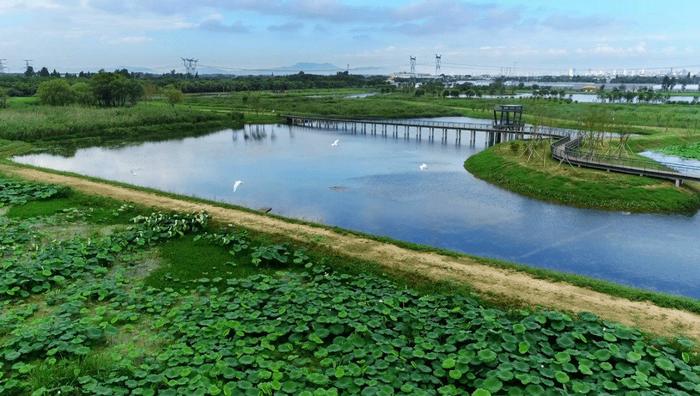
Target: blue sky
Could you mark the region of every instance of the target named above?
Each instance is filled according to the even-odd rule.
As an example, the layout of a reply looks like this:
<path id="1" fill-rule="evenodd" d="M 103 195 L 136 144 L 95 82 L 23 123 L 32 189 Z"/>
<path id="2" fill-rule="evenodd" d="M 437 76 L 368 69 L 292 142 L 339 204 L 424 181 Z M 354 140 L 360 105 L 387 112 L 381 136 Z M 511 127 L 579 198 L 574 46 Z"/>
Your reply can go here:
<path id="1" fill-rule="evenodd" d="M 182 68 L 180 56 L 200 58 L 200 64 L 236 70 L 273 68 L 303 62 L 331 63 L 343 67 L 374 67 L 383 72 L 407 70 L 409 55 L 417 56 L 418 71 L 432 72 L 435 53 L 443 54 L 443 72 L 458 73 L 500 72 L 503 67 L 513 68 L 519 73 L 565 73 L 570 67 L 579 70 L 695 66 L 690 69 L 700 71 L 700 43 L 700 2 L 691 0 L 506 0 L 502 1 L 432 0 L 198 0 L 0 0 L 0 59 L 5 58 L 10 71 L 22 71 L 25 59 L 33 59 L 33 65 L 71 71 L 125 66 L 150 68 L 159 71 Z"/>

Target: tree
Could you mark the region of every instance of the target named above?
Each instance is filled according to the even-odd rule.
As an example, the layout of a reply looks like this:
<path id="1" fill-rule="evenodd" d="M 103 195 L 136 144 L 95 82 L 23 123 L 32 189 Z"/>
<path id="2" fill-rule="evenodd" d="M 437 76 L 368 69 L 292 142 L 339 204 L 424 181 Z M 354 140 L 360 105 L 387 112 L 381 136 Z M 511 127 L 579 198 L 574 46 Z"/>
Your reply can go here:
<path id="1" fill-rule="evenodd" d="M 151 100 L 158 92 L 158 87 L 153 83 L 154 82 L 148 81 L 143 84 L 144 98 L 146 100 Z"/>
<path id="2" fill-rule="evenodd" d="M 25 76 L 28 77 L 32 77 L 36 74 L 35 73 L 33 66 L 29 65 L 28 65 L 24 73 Z"/>
<path id="3" fill-rule="evenodd" d="M 53 69 L 53 70 L 50 75 L 52 76 L 50 77 L 56 78 L 60 78 L 60 73 L 58 73 L 56 69 Z"/>
<path id="4" fill-rule="evenodd" d="M 42 67 L 38 73 L 39 76 L 42 77 L 49 77 L 50 75 L 50 73 L 46 67 Z"/>
<path id="5" fill-rule="evenodd" d="M 173 107 L 177 104 L 181 103 L 184 99 L 184 95 L 180 89 L 173 87 L 172 87 L 165 89 L 164 94 L 168 103 Z"/>
<path id="6" fill-rule="evenodd" d="M 95 104 L 95 98 L 92 89 L 88 83 L 84 82 L 78 82 L 73 84 L 71 88 L 72 89 L 75 101 L 80 104 L 86 106 Z"/>
<path id="7" fill-rule="evenodd" d="M 101 71 L 92 77 L 90 82 L 95 99 L 98 104 L 102 106 L 123 106 L 127 104 L 134 104 L 143 97 L 144 91 L 143 87 L 136 79 L 127 78 L 120 74 Z"/>
<path id="8" fill-rule="evenodd" d="M 8 93 L 6 89 L 1 87 L 0 88 L 0 108 L 7 108 L 8 106 Z"/>
<path id="9" fill-rule="evenodd" d="M 53 80 L 46 81 L 40 84 L 37 90 L 37 94 L 42 104 L 45 104 L 55 106 L 64 106 L 74 102 L 74 95 L 69 83 L 62 79 L 51 79 Z"/>

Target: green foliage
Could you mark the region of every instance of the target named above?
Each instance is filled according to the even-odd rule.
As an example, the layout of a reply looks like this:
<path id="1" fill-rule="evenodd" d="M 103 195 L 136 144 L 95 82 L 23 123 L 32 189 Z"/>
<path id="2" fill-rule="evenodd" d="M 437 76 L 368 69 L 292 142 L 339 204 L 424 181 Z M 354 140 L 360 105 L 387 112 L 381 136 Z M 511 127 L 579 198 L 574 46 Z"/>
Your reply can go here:
<path id="1" fill-rule="evenodd" d="M 693 192 L 675 188 L 673 184 L 635 176 L 610 174 L 592 170 L 571 169 L 567 164 L 558 165 L 550 159 L 545 160 L 548 168 L 536 165 L 525 166 L 518 163 L 518 151 L 506 150 L 504 146 L 498 145 L 470 157 L 465 163 L 465 168 L 475 176 L 504 188 L 533 198 L 575 206 L 635 212 L 686 213 L 693 213 L 700 208 L 700 195 Z M 541 159 L 532 161 L 543 163 Z"/>
<path id="2" fill-rule="evenodd" d="M 26 221 L 0 222 L 1 236 L 12 235 L 0 245 L 7 249 L 0 283 L 1 294 L 0 394 L 150 394 L 157 393 L 212 394 L 391 394 L 396 393 L 469 395 L 571 393 L 596 395 L 605 392 L 697 393 L 700 389 L 700 366 L 694 365 L 693 344 L 686 339 L 671 343 L 645 338 L 640 332 L 584 313 L 576 317 L 553 311 L 507 311 L 487 307 L 467 296 L 438 293 L 422 294 L 375 275 L 340 273 L 323 264 L 324 257 L 310 256 L 291 245 L 263 244 L 236 228 L 203 234 L 209 218 L 201 213 L 186 215 L 156 213 L 135 218 L 129 228 L 118 230 L 108 236 L 36 243 L 40 238 Z M 185 288 L 148 287 L 128 275 L 138 270 L 129 263 L 135 253 L 160 244 L 171 262 L 190 266 Z M 207 273 L 227 258 L 238 263 L 254 256 L 269 257 L 259 265 L 272 271 L 232 275 L 224 271 L 217 281 Z"/>
<path id="3" fill-rule="evenodd" d="M 0 176 L 0 207 L 6 204 L 16 205 L 25 203 L 29 201 L 38 200 L 43 200 L 64 194 L 67 191 L 63 188 L 53 185 L 29 183 L 4 178 Z"/>
<path id="4" fill-rule="evenodd" d="M 266 112 L 276 115 L 289 113 L 294 114 L 307 114 L 364 118 L 371 117 L 386 117 L 391 118 L 441 116 L 451 116 L 460 115 L 459 111 L 443 105 L 439 102 L 431 103 L 423 103 L 404 97 L 389 97 L 382 95 L 377 95 L 360 99 L 352 99 L 346 98 L 343 92 L 325 92 L 319 95 L 307 91 L 282 93 L 265 92 L 254 95 L 239 93 L 221 96 L 191 96 L 187 98 L 187 103 L 196 108 L 211 110 L 253 112 L 257 113 Z"/>
<path id="5" fill-rule="evenodd" d="M 93 224 L 119 224 L 127 221 L 144 210 L 106 198 L 87 195 L 70 190 L 62 189 L 60 194 L 49 199 L 35 200 L 19 205 L 12 205 L 5 215 L 11 219 L 27 219 L 51 216 L 58 214 L 65 214 L 85 222 Z"/>
<path id="6" fill-rule="evenodd" d="M 181 136 L 183 132 L 190 134 L 199 131 L 209 131 L 225 127 L 239 127 L 243 124 L 226 114 L 185 109 L 172 109 L 167 106 L 155 104 L 140 104 L 129 108 L 95 108 L 76 106 L 57 108 L 46 106 L 30 106 L 13 108 L 0 112 L 0 138 L 35 142 L 40 141 L 55 141 L 66 144 L 79 140 L 86 140 L 85 144 L 97 144 L 115 140 L 122 141 L 157 136 L 165 138 Z"/>
<path id="7" fill-rule="evenodd" d="M 95 104 L 95 97 L 93 93 L 92 89 L 89 83 L 80 81 L 82 82 L 77 82 L 71 86 L 72 91 L 75 102 L 83 106 L 87 106 Z"/>
<path id="8" fill-rule="evenodd" d="M 93 76 L 90 81 L 93 94 L 97 103 L 101 106 L 109 107 L 114 106 L 124 106 L 128 104 L 133 105 L 141 99 L 144 93 L 143 87 L 140 82 L 134 79 L 126 77 L 121 73 L 116 73 L 100 72 Z"/>
<path id="9" fill-rule="evenodd" d="M 659 150 L 660 152 L 684 158 L 700 160 L 700 142 L 695 143 L 683 145 L 677 145 L 665 147 Z"/>
<path id="10" fill-rule="evenodd" d="M 177 104 L 182 103 L 184 99 L 184 95 L 180 89 L 172 87 L 170 87 L 162 91 L 168 103 L 169 104 L 174 107 Z"/>
<path id="11" fill-rule="evenodd" d="M 0 109 L 3 109 L 8 107 L 8 99 L 9 97 L 7 89 L 0 87 Z"/>
<path id="12" fill-rule="evenodd" d="M 37 91 L 37 94 L 42 104 L 54 106 L 65 106 L 74 103 L 75 99 L 74 93 L 67 81 L 62 79 L 51 79 L 40 84 Z"/>

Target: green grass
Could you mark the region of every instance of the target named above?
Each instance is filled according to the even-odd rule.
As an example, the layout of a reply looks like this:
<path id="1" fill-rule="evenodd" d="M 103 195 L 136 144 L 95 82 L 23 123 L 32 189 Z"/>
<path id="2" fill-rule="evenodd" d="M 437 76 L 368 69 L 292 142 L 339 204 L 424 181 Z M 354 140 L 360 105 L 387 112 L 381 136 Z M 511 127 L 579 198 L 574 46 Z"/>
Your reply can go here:
<path id="1" fill-rule="evenodd" d="M 201 203 L 248 212 L 281 220 L 291 223 L 304 225 L 392 244 L 415 251 L 435 253 L 457 258 L 462 257 L 473 259 L 487 265 L 515 270 L 527 273 L 541 279 L 558 282 L 566 282 L 573 285 L 635 301 L 649 301 L 662 307 L 685 310 L 700 314 L 700 300 L 687 297 L 651 291 L 623 285 L 608 281 L 569 273 L 537 268 L 531 266 L 471 255 L 441 248 L 398 240 L 389 237 L 376 235 L 273 214 L 265 214 L 249 208 L 206 199 L 198 197 L 166 192 L 156 189 L 71 173 L 47 169 L 41 169 L 46 172 L 70 176 L 145 192 L 195 203 Z M 323 254 L 329 265 L 351 273 L 355 271 L 388 276 L 403 285 L 427 292 L 436 292 L 442 290 L 455 290 L 461 293 L 470 294 L 469 285 L 458 285 L 453 282 L 436 282 L 413 272 L 396 270 L 389 272 L 376 264 L 359 260 L 349 260 L 346 256 L 319 246 L 312 241 L 302 246 L 313 253 Z M 283 243 L 291 240 L 288 236 L 265 234 L 270 241 Z M 512 305 L 511 301 L 493 301 L 499 304 Z M 17 165 L 22 167 L 33 168 L 26 165 Z M 248 229 L 252 236 L 257 234 Z M 611 174 L 610 176 L 626 176 Z M 644 178 L 638 178 L 643 182 Z"/>
<path id="2" fill-rule="evenodd" d="M 98 224 L 121 224 L 126 222 L 131 218 L 137 215 L 146 213 L 145 209 L 140 207 L 120 202 L 112 199 L 79 193 L 73 190 L 67 189 L 65 193 L 61 197 L 52 199 L 31 201 L 21 205 L 14 205 L 10 207 L 6 214 L 7 218 L 22 220 L 37 217 L 43 217 L 50 216 L 70 210 L 74 209 L 81 213 L 89 223 Z"/>
<path id="3" fill-rule="evenodd" d="M 246 112 L 247 115 L 251 113 L 271 115 L 281 115 L 285 113 L 368 118 L 384 117 L 389 118 L 417 117 L 460 115 L 459 111 L 444 106 L 440 103 L 432 103 L 406 100 L 406 98 L 382 95 L 378 95 L 360 99 L 351 99 L 345 98 L 341 95 L 314 95 L 309 92 L 275 93 L 267 92 L 253 94 L 247 93 L 235 93 L 223 96 L 188 96 L 186 103 L 194 108 L 199 109 Z"/>
<path id="4" fill-rule="evenodd" d="M 171 134 L 176 134 L 181 131 L 189 131 L 217 128 L 228 126 L 241 126 L 240 122 L 233 119 L 231 113 L 205 112 L 191 109 L 183 106 L 173 107 L 160 103 L 141 103 L 133 107 L 115 108 L 104 108 L 77 106 L 56 107 L 48 106 L 13 106 L 0 112 L 0 139 L 30 142 L 56 142 L 64 144 L 87 139 L 96 141 L 115 140 L 124 140 L 154 136 L 166 138 Z"/>
<path id="5" fill-rule="evenodd" d="M 89 376 L 103 381 L 107 380 L 108 375 L 111 371 L 116 369 L 113 359 L 105 355 L 98 353 L 94 353 L 83 357 L 77 357 L 61 359 L 53 364 L 46 361 L 40 361 L 32 370 L 28 382 L 30 389 L 37 390 L 42 388 L 49 389 L 56 388 L 62 385 L 68 384 L 76 387 L 80 382 L 80 377 Z"/>
<path id="6" fill-rule="evenodd" d="M 236 278 L 241 278 L 266 271 L 259 269 L 252 265 L 247 257 L 234 258 L 226 249 L 202 239 L 195 241 L 192 236 L 187 236 L 180 239 L 176 239 L 166 243 L 159 248 L 159 254 L 163 261 L 163 265 L 150 274 L 145 280 L 146 285 L 158 288 L 170 287 L 175 289 L 192 287 L 191 281 L 197 280 L 201 278 L 218 279 L 214 284 L 225 284 L 225 279 Z"/>
<path id="7" fill-rule="evenodd" d="M 608 173 L 592 170 L 576 168 L 550 160 L 548 152 L 543 151 L 540 155 L 544 155 L 548 160 L 535 159 L 528 162 L 524 159 L 525 143 L 513 143 L 518 151 L 513 151 L 510 144 L 501 144 L 470 157 L 465 163 L 465 168 L 475 176 L 511 191 L 534 198 L 578 207 L 620 211 L 693 214 L 700 208 L 700 195 L 686 188 L 676 189 L 672 183 L 634 176 Z"/>
<path id="8" fill-rule="evenodd" d="M 194 240 L 193 235 L 201 234 L 202 219 L 155 215 L 150 222 L 138 222 L 136 233 L 125 229 L 108 238 L 76 238 L 70 242 L 43 241 L 35 249 L 41 258 L 53 263 L 51 280 L 46 280 L 46 267 L 33 265 L 34 254 L 15 258 L 18 265 L 7 269 L 13 276 L 1 278 L 5 292 L 22 281 L 25 294 L 5 294 L 3 329 L 7 329 L 0 351 L 5 360 L 0 392 L 10 394 L 111 394 L 131 390 L 138 395 L 169 389 L 188 394 L 249 394 L 272 393 L 277 388 L 290 395 L 306 390 L 335 387 L 349 394 L 369 393 L 377 390 L 389 394 L 420 389 L 450 394 L 478 394 L 477 389 L 488 389 L 495 394 L 545 394 L 545 389 L 594 395 L 610 389 L 643 389 L 656 391 L 699 390 L 700 377 L 692 341 L 683 339 L 665 340 L 583 313 L 575 315 L 537 309 L 515 310 L 496 308 L 448 287 L 429 294 L 416 293 L 409 287 L 361 271 L 354 276 L 336 270 L 324 256 L 305 258 L 297 268 L 291 263 L 227 279 L 220 287 L 210 282 L 212 265 L 231 258 L 226 251 Z M 139 269 L 139 262 L 130 263 L 136 251 L 147 252 L 155 246 L 168 263 L 189 279 L 193 288 L 151 288 L 140 279 L 128 276 Z M 279 237 L 263 234 L 245 238 L 251 249 Z M 232 258 L 245 260 L 251 251 L 245 249 Z M 23 242 L 14 242 L 11 251 L 21 251 Z M 141 242 L 129 235 L 145 236 Z M 49 281 L 57 287 L 43 287 Z M 180 231 L 190 235 L 180 239 Z"/>
<path id="9" fill-rule="evenodd" d="M 689 159 L 695 159 L 700 160 L 700 142 L 692 144 L 668 146 L 660 149 L 659 151 L 663 153 Z"/>

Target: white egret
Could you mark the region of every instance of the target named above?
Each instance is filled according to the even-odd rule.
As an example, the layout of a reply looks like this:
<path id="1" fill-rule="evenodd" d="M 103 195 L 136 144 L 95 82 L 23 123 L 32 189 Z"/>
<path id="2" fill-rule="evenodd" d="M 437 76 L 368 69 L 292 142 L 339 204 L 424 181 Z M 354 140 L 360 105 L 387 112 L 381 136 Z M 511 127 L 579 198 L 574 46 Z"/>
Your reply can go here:
<path id="1" fill-rule="evenodd" d="M 339 143 L 339 139 L 337 139 L 330 145 L 333 147 L 337 147 Z"/>
<path id="2" fill-rule="evenodd" d="M 419 167 L 420 170 L 422 171 L 427 169 L 428 165 L 424 163 L 422 163 Z"/>
<path id="3" fill-rule="evenodd" d="M 234 182 L 233 187 L 233 192 L 236 192 L 238 188 L 243 182 L 244 181 L 238 180 Z"/>

